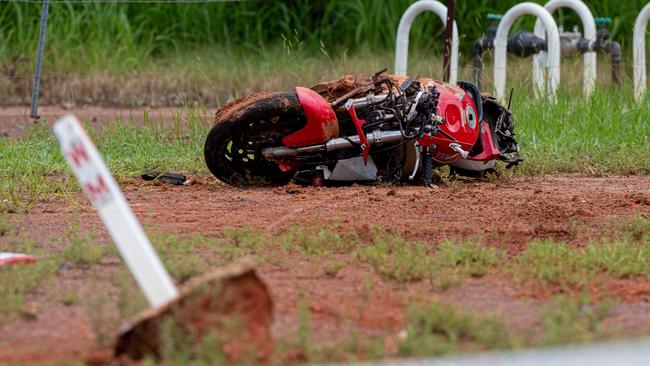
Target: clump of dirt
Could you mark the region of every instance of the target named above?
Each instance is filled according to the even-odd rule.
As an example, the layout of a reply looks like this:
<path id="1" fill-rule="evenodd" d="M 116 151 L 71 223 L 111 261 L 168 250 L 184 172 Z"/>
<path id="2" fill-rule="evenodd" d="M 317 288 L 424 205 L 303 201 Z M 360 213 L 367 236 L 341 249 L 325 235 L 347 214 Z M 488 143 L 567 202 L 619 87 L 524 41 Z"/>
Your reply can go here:
<path id="1" fill-rule="evenodd" d="M 158 308 L 148 310 L 139 315 L 121 331 L 115 349 L 116 356 L 126 356 L 138 360 L 150 355 L 160 359 L 162 351 L 165 322 L 172 322 L 173 336 L 179 339 L 188 339 L 194 344 L 201 343 L 206 335 L 218 336 L 214 346 L 221 350 L 229 360 L 235 362 L 247 356 L 246 353 L 254 349 L 256 361 L 262 362 L 270 358 L 273 348 L 271 327 L 273 304 L 267 287 L 256 274 L 251 260 L 244 260 L 192 280 L 182 289 L 179 297 L 170 303 Z"/>
<path id="2" fill-rule="evenodd" d="M 325 98 L 328 102 L 332 102 L 337 99 L 355 89 L 362 86 L 367 85 L 370 80 L 370 78 L 360 74 L 355 75 L 346 75 L 339 79 L 335 80 L 322 82 L 310 88 L 315 91 Z"/>
<path id="3" fill-rule="evenodd" d="M 215 121 L 223 121 L 228 120 L 232 118 L 232 114 L 243 109 L 248 106 L 258 102 L 259 100 L 270 97 L 274 95 L 274 93 L 253 93 L 240 98 L 218 109 L 215 116 Z"/>

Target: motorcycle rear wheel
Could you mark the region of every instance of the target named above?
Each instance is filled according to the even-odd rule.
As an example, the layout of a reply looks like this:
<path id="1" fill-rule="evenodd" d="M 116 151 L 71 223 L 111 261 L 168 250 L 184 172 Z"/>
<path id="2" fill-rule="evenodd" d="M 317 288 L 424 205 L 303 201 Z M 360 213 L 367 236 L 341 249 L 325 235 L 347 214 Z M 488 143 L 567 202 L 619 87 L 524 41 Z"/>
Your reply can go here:
<path id="1" fill-rule="evenodd" d="M 301 129 L 306 124 L 306 116 L 295 93 L 261 93 L 247 96 L 223 107 L 217 113 L 214 125 L 207 137 L 204 149 L 205 162 L 212 174 L 220 180 L 234 186 L 262 186 L 287 184 L 295 172 L 283 172 L 275 161 L 265 160 L 261 150 L 267 147 L 282 146 L 282 137 Z"/>

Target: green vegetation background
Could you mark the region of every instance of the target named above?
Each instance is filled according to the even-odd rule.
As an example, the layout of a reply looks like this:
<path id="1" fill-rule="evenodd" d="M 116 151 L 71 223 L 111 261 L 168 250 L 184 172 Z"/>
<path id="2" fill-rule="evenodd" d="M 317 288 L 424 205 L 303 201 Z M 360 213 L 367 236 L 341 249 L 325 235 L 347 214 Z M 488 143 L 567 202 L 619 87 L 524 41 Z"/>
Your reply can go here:
<path id="1" fill-rule="evenodd" d="M 130 64 L 138 63 L 151 56 L 180 53 L 186 50 L 214 46 L 233 52 L 264 52 L 266 48 L 289 40 L 298 41 L 305 50 L 316 53 L 326 49 L 331 55 L 379 50 L 391 50 L 394 46 L 394 37 L 401 14 L 415 0 L 255 0 L 236 2 L 182 4 L 146 3 L 70 3 L 64 0 L 55 0 L 51 3 L 46 55 L 50 65 L 75 67 L 77 59 L 84 59 L 84 65 L 116 62 Z M 41 4 L 10 1 L 0 3 L 0 62 L 6 66 L 21 57 L 33 58 L 38 33 Z M 503 13 L 520 0 L 460 0 L 457 5 L 457 19 L 462 37 L 461 48 L 467 56 L 474 41 L 479 38 L 490 23 L 486 16 L 488 12 Z M 610 16 L 614 21 L 609 27 L 612 37 L 622 42 L 624 49 L 631 46 L 632 29 L 635 18 L 647 1 L 641 0 L 592 0 L 586 2 L 596 16 Z M 416 21 L 411 38 L 411 46 L 439 50 L 441 46 L 441 21 L 433 14 L 424 14 Z M 580 24 L 572 10 L 564 9 L 555 14 L 558 21 L 567 25 Z M 522 25 L 532 28 L 533 17 L 526 17 Z M 544 4 L 547 0 L 538 0 L 533 2 Z"/>

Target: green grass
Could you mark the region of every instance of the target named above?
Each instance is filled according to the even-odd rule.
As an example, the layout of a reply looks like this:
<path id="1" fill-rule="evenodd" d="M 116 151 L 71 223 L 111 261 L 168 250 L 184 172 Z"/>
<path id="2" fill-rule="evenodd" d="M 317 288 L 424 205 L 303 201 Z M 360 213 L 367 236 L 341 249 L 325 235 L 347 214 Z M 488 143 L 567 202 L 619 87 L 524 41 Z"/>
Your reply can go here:
<path id="1" fill-rule="evenodd" d="M 399 354 L 403 356 L 437 356 L 451 353 L 547 346 L 564 346 L 571 344 L 600 341 L 610 339 L 616 335 L 617 329 L 605 326 L 603 322 L 614 304 L 613 300 L 608 299 L 593 301 L 586 296 L 574 297 L 557 297 L 537 310 L 539 319 L 536 325 L 525 333 L 517 333 L 507 326 L 505 320 L 495 314 L 466 310 L 459 307 L 434 301 L 427 303 L 414 303 L 408 308 L 406 334 L 399 344 Z"/>
<path id="2" fill-rule="evenodd" d="M 579 288 L 586 287 L 594 281 L 597 276 L 602 275 L 612 278 L 632 278 L 645 277 L 650 274 L 650 242 L 646 239 L 640 242 L 627 238 L 619 239 L 604 239 L 590 243 L 585 248 L 579 248 L 563 242 L 556 242 L 552 240 L 544 240 L 531 242 L 522 253 L 515 257 L 511 269 L 516 278 L 523 282 L 539 284 L 546 286 L 554 285 L 569 288 Z"/>
<path id="3" fill-rule="evenodd" d="M 169 271 L 170 275 L 180 283 L 184 282 L 190 278 L 204 272 L 208 267 L 208 261 L 202 258 L 200 250 L 212 244 L 214 240 L 198 235 L 187 237 L 179 237 L 174 235 L 158 234 L 152 235 L 152 243 L 162 260 L 165 267 Z"/>
<path id="4" fill-rule="evenodd" d="M 133 176 L 139 176 L 142 172 L 154 168 L 182 171 L 191 174 L 206 174 L 207 170 L 202 159 L 202 150 L 207 128 L 206 119 L 200 116 L 201 110 L 180 112 L 175 123 L 164 125 L 145 119 L 144 125 L 139 127 L 133 122 L 123 123 L 116 121 L 99 132 L 87 125 L 87 129 L 109 168 L 118 180 Z M 14 212 L 27 210 L 35 203 L 47 197 L 69 197 L 71 193 L 79 192 L 79 188 L 64 160 L 54 136 L 43 123 L 29 128 L 25 136 L 18 139 L 0 139 L 0 159 L 3 163 L 0 167 L 0 176 L 7 177 L 0 182 L 0 211 Z"/>
<path id="5" fill-rule="evenodd" d="M 581 248 L 550 241 L 533 242 L 521 253 L 508 256 L 496 249 L 483 245 L 476 239 L 463 242 L 422 243 L 407 239 L 393 232 L 374 230 L 369 237 L 337 229 L 336 225 L 328 230 L 322 226 L 291 228 L 284 232 L 270 233 L 249 228 L 229 229 L 213 236 L 168 234 L 155 228 L 150 229 L 152 241 L 165 265 L 177 282 L 183 282 L 216 266 L 243 256 L 254 255 L 258 261 L 274 264 L 280 256 L 295 255 L 314 263 L 316 272 L 335 279 L 344 267 L 359 259 L 383 277 L 388 283 L 401 285 L 407 281 L 432 281 L 439 291 L 461 283 L 464 278 L 483 276 L 490 272 L 529 283 L 566 285 L 565 295 L 548 302 L 531 304 L 538 312 L 535 326 L 523 333 L 512 328 L 508 319 L 487 309 L 479 311 L 410 296 L 406 296 L 405 329 L 396 344 L 398 356 L 422 356 L 499 349 L 518 349 L 524 347 L 597 341 L 618 336 L 617 330 L 605 326 L 603 322 L 614 304 L 613 300 L 596 301 L 580 294 L 579 285 L 590 288 L 597 275 L 615 278 L 642 278 L 650 275 L 647 235 L 633 236 L 648 223 L 645 218 L 637 217 L 622 226 L 621 239 L 602 239 Z M 39 292 L 55 277 L 57 264 L 65 260 L 84 265 L 84 270 L 98 267 L 102 256 L 91 254 L 97 246 L 93 232 L 83 232 L 72 224 L 63 239 L 73 244 L 59 254 L 28 266 L 14 266 L 0 269 L 0 320 L 17 313 L 27 317 L 36 316 L 25 306 L 27 297 Z M 320 334 L 311 321 L 311 307 L 305 295 L 298 304 L 298 327 L 295 336 L 279 341 L 278 364 L 285 364 L 287 355 L 299 353 L 308 362 L 345 361 L 382 357 L 387 354 L 384 337 L 369 336 L 351 329 L 347 335 L 324 345 L 315 337 Z M 109 342 L 119 322 L 147 306 L 126 269 L 110 276 L 110 283 L 118 290 L 106 291 L 95 281 L 82 293 L 66 292 L 55 297 L 67 306 L 87 305 L 90 320 L 100 342 Z M 174 324 L 167 324 L 163 330 L 163 358 L 171 364 L 221 364 L 224 356 L 218 347 L 209 347 L 224 340 L 212 336 L 200 341 L 188 343 L 185 337 L 175 337 Z M 19 237 L 9 233 L 14 245 L 19 245 Z M 22 250 L 29 252 L 29 241 L 23 240 Z M 370 296 L 371 283 L 362 285 L 369 291 L 361 297 Z"/>
<path id="6" fill-rule="evenodd" d="M 81 233 L 78 226 L 75 224 L 71 224 L 65 232 L 65 238 L 71 244 L 60 253 L 61 259 L 71 264 L 76 264 L 84 266 L 89 266 L 98 264 L 105 255 L 112 251 L 112 247 L 104 245 L 100 245 L 96 239 L 93 231 L 88 231 L 85 233 Z"/>
<path id="7" fill-rule="evenodd" d="M 377 5 L 377 0 L 286 1 L 278 0 L 180 4 L 70 3 L 59 1 L 51 3 L 42 86 L 42 102 L 126 106 L 178 105 L 188 100 L 201 102 L 213 107 L 243 93 L 259 90 L 287 90 L 298 84 L 307 85 L 345 73 L 370 73 L 385 67 L 393 68 L 395 35 L 400 16 L 414 0 L 390 0 Z M 0 104 L 29 103 L 41 7 L 39 3 L 1 2 L 0 10 Z M 441 76 L 442 24 L 435 14 L 423 13 L 413 24 L 410 41 L 409 69 L 413 75 Z M 461 67 L 471 63 L 471 48 L 491 22 L 485 16 L 490 12 L 503 13 L 519 0 L 498 1 L 476 0 L 457 3 L 457 15 L 461 41 Z M 612 38 L 623 42 L 623 73 L 631 76 L 631 29 L 636 16 L 645 3 L 640 0 L 621 3 L 609 0 L 589 3 L 596 16 L 612 16 L 615 22 L 609 26 Z M 560 9 L 555 18 L 568 29 L 580 21 L 572 11 Z M 512 28 L 532 30 L 534 17 L 525 17 Z M 471 66 L 461 71 L 465 79 L 471 79 Z M 600 60 L 600 71 L 608 66 Z"/>
<path id="8" fill-rule="evenodd" d="M 496 266 L 504 255 L 499 250 L 469 241 L 457 243 L 447 241 L 436 245 L 427 244 L 409 241 L 399 235 L 376 233 L 371 244 L 360 249 L 361 257 L 370 264 L 376 272 L 390 279 L 400 282 L 406 282 L 427 279 L 437 287 L 443 290 L 460 283 L 466 277 L 480 277 Z"/>
<path id="9" fill-rule="evenodd" d="M 540 336 L 536 342 L 544 346 L 560 346 L 572 343 L 581 343 L 592 342 L 605 339 L 615 334 L 615 329 L 605 327 L 603 323 L 604 318 L 608 315 L 609 311 L 614 304 L 612 300 L 606 299 L 595 303 L 585 296 L 578 297 L 580 298 L 560 297 L 553 300 L 553 302 L 541 310 L 542 319 L 541 324 L 542 331 Z"/>
<path id="10" fill-rule="evenodd" d="M 121 4 L 116 2 L 104 3 L 75 4 L 59 1 L 51 3 L 46 58 L 48 66 L 78 68 L 99 67 L 144 68 L 142 63 L 149 58 L 184 52 L 188 49 L 222 46 L 227 54 L 245 51 L 263 53 L 271 45 L 292 41 L 313 52 L 317 52 L 324 47 L 337 53 L 354 52 L 360 44 L 375 49 L 387 50 L 394 48 L 394 37 L 400 17 L 413 0 L 394 0 L 378 4 L 375 0 L 287 1 L 257 1 L 185 4 Z M 0 43 L 0 54 L 5 63 L 20 54 L 31 58 L 35 51 L 34 45 L 37 38 L 41 6 L 36 3 L 5 2 L 0 5 L 0 28 L 4 36 Z M 520 1 L 514 0 L 499 1 L 475 0 L 458 2 L 456 11 L 463 52 L 469 55 L 474 40 L 479 38 L 491 22 L 486 16 L 489 12 L 502 13 Z M 615 23 L 609 26 L 613 38 L 629 44 L 634 19 L 645 3 L 640 0 L 629 1 L 624 3 L 608 0 L 589 3 L 595 16 L 611 16 Z M 413 25 L 411 40 L 412 47 L 441 51 L 441 21 L 433 14 L 422 14 Z M 579 24 L 578 16 L 569 10 L 557 11 L 556 18 L 570 29 L 570 25 Z M 534 18 L 528 17 L 516 25 L 532 29 Z"/>
<path id="11" fill-rule="evenodd" d="M 574 93 L 580 88 L 581 80 L 576 77 L 576 62 L 565 69 L 565 86 L 561 88 L 557 104 L 532 98 L 531 91 L 524 86 L 529 83 L 528 66 L 521 63 L 513 67 L 513 85 L 517 87 L 512 106 L 517 125 L 516 132 L 526 161 L 514 170 L 514 175 L 536 175 L 568 172 L 589 175 L 616 174 L 650 174 L 650 109 L 634 103 L 628 88 L 618 92 L 600 87 L 591 99 L 585 101 Z M 130 119 L 118 120 L 99 131 L 86 124 L 90 134 L 109 167 L 119 180 L 138 175 L 145 170 L 154 168 L 183 172 L 193 175 L 209 175 L 203 160 L 203 144 L 213 116 L 205 108 L 187 106 L 178 110 L 172 121 L 163 122 L 145 112 L 143 124 L 137 125 Z M 16 138 L 0 138 L 0 176 L 7 178 L 0 181 L 0 211 L 26 211 L 36 202 L 49 196 L 68 197 L 77 192 L 78 188 L 63 160 L 53 135 L 44 125 L 27 127 L 24 137 Z M 239 79 L 232 84 L 229 94 L 245 93 L 249 90 L 285 90 L 296 84 L 310 85 L 323 78 L 332 78 L 344 71 L 353 71 L 359 63 L 366 73 L 380 68 L 392 58 L 386 56 L 368 63 L 366 57 L 345 59 L 340 66 L 323 66 L 322 60 L 297 58 L 285 62 L 282 56 L 268 62 L 262 62 L 259 70 L 254 68 L 255 60 L 244 61 L 242 67 L 222 68 L 218 75 L 228 80 Z M 433 65 L 424 58 L 417 58 L 413 70 L 424 75 L 433 75 Z M 274 65 L 282 65 L 284 72 L 274 71 Z M 254 74 L 258 71 L 263 75 L 259 78 Z"/>
<path id="12" fill-rule="evenodd" d="M 0 268 L 0 283 L 3 283 L 0 287 L 0 317 L 0 323 L 5 320 L 3 316 L 15 313 L 31 316 L 31 309 L 25 307 L 24 305 L 27 297 L 31 292 L 51 279 L 56 270 L 54 263 L 48 262 L 38 262 L 31 265 L 16 265 Z"/>
<path id="13" fill-rule="evenodd" d="M 447 305 L 436 302 L 432 302 L 424 305 L 420 304 L 412 305 L 407 312 L 408 324 L 406 328 L 406 337 L 399 343 L 399 355 L 404 356 L 434 356 L 463 351 L 476 351 L 490 349 L 508 349 L 516 346 L 516 339 L 503 322 L 493 315 L 482 316 Z"/>

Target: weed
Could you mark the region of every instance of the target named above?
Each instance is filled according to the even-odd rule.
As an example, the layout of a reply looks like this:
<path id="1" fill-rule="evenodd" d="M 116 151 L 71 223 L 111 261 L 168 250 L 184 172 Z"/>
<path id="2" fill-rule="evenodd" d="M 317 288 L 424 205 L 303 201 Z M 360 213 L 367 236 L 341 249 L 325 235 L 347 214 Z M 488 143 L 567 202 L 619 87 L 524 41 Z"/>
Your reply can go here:
<path id="1" fill-rule="evenodd" d="M 420 243 L 410 242 L 398 235 L 389 233 L 381 235 L 375 235 L 372 245 L 365 247 L 360 250 L 362 256 L 372 267 L 377 273 L 399 282 L 405 282 L 419 280 L 426 278 L 431 274 L 432 264 L 432 259 L 427 250 L 426 246 Z"/>
<path id="2" fill-rule="evenodd" d="M 146 300 L 134 280 L 130 272 L 126 270 L 121 270 L 115 274 L 113 283 L 118 287 L 119 291 L 116 306 L 122 319 L 127 319 L 135 315 L 140 311 L 148 307 Z"/>
<path id="3" fill-rule="evenodd" d="M 324 271 L 325 274 L 330 277 L 335 278 L 341 269 L 345 267 L 345 263 L 343 261 L 337 260 L 333 260 L 335 261 L 330 261 L 326 263 Z"/>
<path id="4" fill-rule="evenodd" d="M 98 264 L 104 256 L 108 253 L 109 249 L 105 246 L 102 246 L 98 244 L 93 232 L 81 233 L 77 224 L 70 224 L 70 226 L 66 229 L 65 236 L 70 242 L 70 246 L 66 247 L 59 255 L 67 262 L 82 265 L 91 265 Z"/>
<path id="5" fill-rule="evenodd" d="M 62 296 L 61 301 L 64 305 L 69 306 L 76 304 L 79 300 L 76 292 L 72 291 L 66 291 Z"/>
<path id="6" fill-rule="evenodd" d="M 198 255 L 198 250 L 208 245 L 206 240 L 203 236 L 184 237 L 166 234 L 156 234 L 152 236 L 152 243 L 159 254 L 165 266 L 171 275 L 180 283 L 187 281 L 188 279 L 201 273 L 207 268 L 207 261 Z"/>
<path id="7" fill-rule="evenodd" d="M 372 245 L 365 247 L 360 250 L 362 256 L 373 268 L 376 272 L 399 282 L 404 282 L 425 279 L 431 279 L 436 287 L 445 290 L 462 282 L 465 277 L 480 277 L 496 266 L 503 257 L 503 253 L 495 249 L 471 242 L 455 243 L 449 241 L 441 243 L 433 251 L 421 243 L 411 242 L 396 234 L 379 234 L 374 237 Z"/>
<path id="8" fill-rule="evenodd" d="M 650 243 L 650 217 L 647 216 L 645 217 L 638 213 L 633 219 L 625 221 L 620 225 L 619 229 L 625 234 L 629 235 L 631 239 L 645 243 Z"/>
<path id="9" fill-rule="evenodd" d="M 3 315 L 8 315 L 16 312 L 20 313 L 24 308 L 24 302 L 27 295 L 45 281 L 46 281 L 56 273 L 56 266 L 50 261 L 39 261 L 29 265 L 15 265 L 0 268 L 0 304 L 1 313 L 0 314 L 0 320 Z"/>
<path id="10" fill-rule="evenodd" d="M 459 243 L 455 243 L 450 241 L 446 241 L 438 245 L 434 258 L 433 265 L 439 271 L 448 271 L 457 272 L 474 277 L 482 277 L 504 257 L 504 254 L 499 250 L 469 241 Z"/>
<path id="11" fill-rule="evenodd" d="M 591 243 L 584 248 L 573 247 L 566 243 L 547 240 L 532 242 L 523 253 L 515 257 L 511 267 L 516 277 L 523 282 L 532 282 L 539 283 L 545 286 L 552 285 L 559 285 L 563 287 L 580 287 L 586 285 L 598 274 L 605 274 L 617 278 L 632 278 L 640 276 L 647 276 L 650 272 L 650 265 L 648 261 L 650 254 L 650 247 L 646 244 L 641 244 L 625 239 L 606 239 Z"/>
<path id="12" fill-rule="evenodd" d="M 225 229 L 223 235 L 226 241 L 227 242 L 222 243 L 219 252 L 223 253 L 230 253 L 228 258 L 235 258 L 245 255 L 249 255 L 261 252 L 266 249 L 268 239 L 266 235 L 263 231 L 250 228 L 250 226 L 238 229 Z"/>
<path id="13" fill-rule="evenodd" d="M 356 250 L 360 245 L 360 238 L 357 233 L 353 231 L 345 232 L 338 232 L 338 230 L 321 226 L 310 227 L 292 226 L 287 232 L 283 234 L 281 240 L 283 247 L 287 250 L 297 250 L 303 253 L 317 255 L 348 254 Z"/>
<path id="14" fill-rule="evenodd" d="M 156 365 L 164 361 L 165 364 L 174 365 L 222 365 L 227 364 L 225 355 L 222 350 L 224 342 L 223 336 L 219 337 L 216 332 L 211 332 L 198 339 L 192 338 L 174 318 L 168 317 L 162 321 L 160 329 L 161 353 L 161 359 L 148 358 L 144 364 Z"/>
<path id="15" fill-rule="evenodd" d="M 578 299 L 565 297 L 556 298 L 553 303 L 541 312 L 542 318 L 541 324 L 542 328 L 542 335 L 539 343 L 543 345 L 564 345 L 568 343 L 578 343 L 594 341 L 605 338 L 613 332 L 607 329 L 603 326 L 602 322 L 613 304 L 612 300 L 605 300 L 594 304 L 587 297 L 583 296 Z"/>
<path id="16" fill-rule="evenodd" d="M 0 212 L 0 237 L 10 234 L 15 229 L 15 225 L 13 224 L 9 214 Z"/>
<path id="17" fill-rule="evenodd" d="M 494 316 L 480 316 L 473 313 L 462 311 L 452 306 L 434 302 L 425 305 L 419 304 L 412 304 L 407 311 L 408 324 L 406 330 L 406 337 L 399 343 L 399 354 L 403 356 L 414 356 L 439 355 L 466 350 L 505 349 L 515 347 L 516 341 L 514 335 L 510 333 L 504 324 Z"/>
<path id="18" fill-rule="evenodd" d="M 382 337 L 375 337 L 363 335 L 353 329 L 348 332 L 343 339 L 337 341 L 333 344 L 318 348 L 312 351 L 309 359 L 310 363 L 316 363 L 337 361 L 341 362 L 346 361 L 348 362 L 363 359 L 378 359 L 384 356 L 386 353 L 384 342 Z"/>

